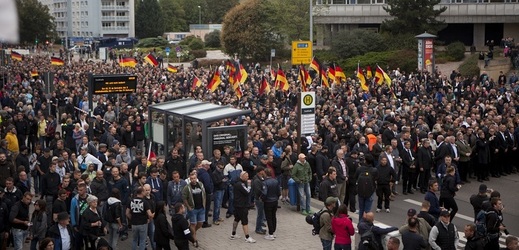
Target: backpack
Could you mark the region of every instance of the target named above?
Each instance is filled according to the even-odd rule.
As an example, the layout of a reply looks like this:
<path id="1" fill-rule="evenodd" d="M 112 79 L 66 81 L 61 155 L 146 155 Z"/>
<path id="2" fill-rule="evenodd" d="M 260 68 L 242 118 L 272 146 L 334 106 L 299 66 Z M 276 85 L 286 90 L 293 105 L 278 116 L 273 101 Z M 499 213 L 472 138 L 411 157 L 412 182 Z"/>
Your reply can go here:
<path id="1" fill-rule="evenodd" d="M 320 216 L 325 212 L 329 213 L 331 217 L 332 215 L 331 211 L 330 211 L 326 209 L 321 209 L 320 211 L 316 212 L 312 215 L 307 215 L 305 218 L 306 222 L 311 225 L 313 225 L 312 234 L 313 235 L 319 235 L 320 229 L 321 229 L 320 220 Z"/>
<path id="2" fill-rule="evenodd" d="M 371 226 L 370 229 L 363 233 L 360 238 L 360 242 L 365 248 L 366 249 L 371 250 L 375 250 L 379 249 L 377 241 L 375 237 L 375 235 L 372 230 L 373 226 Z"/>
<path id="3" fill-rule="evenodd" d="M 480 210 L 477 215 L 476 218 L 476 230 L 480 235 L 485 236 L 487 235 L 487 219 L 488 215 L 493 214 L 495 214 L 495 211 L 488 211 Z"/>
<path id="4" fill-rule="evenodd" d="M 371 197 L 375 190 L 372 174 L 369 169 L 360 174 L 357 180 L 357 186 L 358 196 L 363 198 L 367 198 Z"/>

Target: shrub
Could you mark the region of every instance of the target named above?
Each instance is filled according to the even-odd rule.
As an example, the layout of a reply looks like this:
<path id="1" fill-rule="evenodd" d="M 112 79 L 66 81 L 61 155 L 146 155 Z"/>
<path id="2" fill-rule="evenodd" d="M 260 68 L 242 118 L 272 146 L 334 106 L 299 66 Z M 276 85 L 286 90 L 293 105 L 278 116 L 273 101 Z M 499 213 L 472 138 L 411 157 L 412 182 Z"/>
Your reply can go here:
<path id="1" fill-rule="evenodd" d="M 403 71 L 407 72 L 411 72 L 415 70 L 417 66 L 417 55 L 415 51 L 407 50 L 393 50 L 395 51 L 371 52 L 367 53 L 361 56 L 358 56 L 348 59 L 339 62 L 345 72 L 352 72 L 356 70 L 359 62 L 362 69 L 363 68 L 367 67 L 369 64 L 374 72 L 377 64 L 384 69 L 388 67 L 392 69 L 399 68 Z"/>
<path id="2" fill-rule="evenodd" d="M 411 34 L 400 34 L 396 35 L 388 33 L 382 33 L 382 36 L 388 48 L 388 50 L 401 50 L 405 49 L 412 50 L 416 50 L 417 46 L 417 39 L 414 37 L 417 35 Z"/>
<path id="3" fill-rule="evenodd" d="M 478 65 L 478 54 L 473 54 L 460 65 L 458 69 L 461 75 L 467 77 L 479 76 L 480 72 L 480 69 Z"/>
<path id="4" fill-rule="evenodd" d="M 213 48 L 217 48 L 221 47 L 221 43 L 220 39 L 221 33 L 219 30 L 215 30 L 205 35 L 204 39 L 205 41 L 205 47 Z"/>
<path id="5" fill-rule="evenodd" d="M 362 55 L 368 52 L 379 51 L 383 51 L 387 49 L 387 46 L 382 36 L 378 33 L 369 30 L 358 29 L 350 31 L 343 31 L 334 36 L 331 47 L 331 50 L 335 52 L 340 58 L 349 58 L 355 56 Z"/>
<path id="6" fill-rule="evenodd" d="M 141 48 L 160 47 L 164 47 L 168 45 L 168 41 L 165 39 L 161 37 L 150 37 L 152 38 L 148 38 L 140 39 L 138 45 L 137 43 L 137 47 Z"/>
<path id="7" fill-rule="evenodd" d="M 191 40 L 191 42 L 189 44 L 189 48 L 192 50 L 199 50 L 204 49 L 204 42 L 199 38 L 198 38 Z"/>
<path id="8" fill-rule="evenodd" d="M 450 44 L 449 44 L 446 51 L 447 55 L 451 57 L 456 61 L 460 61 L 464 59 L 465 53 L 465 45 L 461 42 L 454 42 Z"/>
<path id="9" fill-rule="evenodd" d="M 196 58 L 203 58 L 207 56 L 207 51 L 202 49 L 198 50 L 193 50 L 189 53 L 192 55 Z"/>

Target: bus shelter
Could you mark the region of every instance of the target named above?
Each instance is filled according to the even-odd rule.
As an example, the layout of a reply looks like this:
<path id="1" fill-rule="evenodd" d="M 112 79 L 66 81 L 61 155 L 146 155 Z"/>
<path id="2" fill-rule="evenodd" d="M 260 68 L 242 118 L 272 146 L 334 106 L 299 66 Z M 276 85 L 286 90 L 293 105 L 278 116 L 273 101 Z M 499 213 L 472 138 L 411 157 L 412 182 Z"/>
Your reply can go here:
<path id="1" fill-rule="evenodd" d="M 196 146 L 201 146 L 206 159 L 211 158 L 213 149 L 223 149 L 224 146 L 230 146 L 235 152 L 235 154 L 241 154 L 241 149 L 245 148 L 247 141 L 247 125 L 229 125 L 235 123 L 240 124 L 243 117 L 251 112 L 250 110 L 241 110 L 228 106 L 224 106 L 206 102 L 199 101 L 189 98 L 178 100 L 156 104 L 149 106 L 150 138 L 153 143 L 153 149 L 159 155 L 169 155 L 171 150 L 177 143 L 181 143 L 186 157 L 186 163 L 188 163 L 189 157 L 194 154 L 194 150 Z"/>

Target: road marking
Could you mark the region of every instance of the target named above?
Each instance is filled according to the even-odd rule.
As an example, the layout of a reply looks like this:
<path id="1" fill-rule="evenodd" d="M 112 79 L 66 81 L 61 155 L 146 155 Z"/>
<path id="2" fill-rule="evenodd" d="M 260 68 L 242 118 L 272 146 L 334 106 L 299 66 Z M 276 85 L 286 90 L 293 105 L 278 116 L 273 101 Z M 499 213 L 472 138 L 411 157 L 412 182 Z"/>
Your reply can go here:
<path id="1" fill-rule="evenodd" d="M 474 222 L 474 218 L 469 216 L 464 215 L 459 213 L 456 213 L 455 217 L 472 222 Z M 423 203 L 415 200 L 409 199 L 405 199 L 404 201 L 415 205 L 419 206 L 423 205 L 421 204 Z"/>

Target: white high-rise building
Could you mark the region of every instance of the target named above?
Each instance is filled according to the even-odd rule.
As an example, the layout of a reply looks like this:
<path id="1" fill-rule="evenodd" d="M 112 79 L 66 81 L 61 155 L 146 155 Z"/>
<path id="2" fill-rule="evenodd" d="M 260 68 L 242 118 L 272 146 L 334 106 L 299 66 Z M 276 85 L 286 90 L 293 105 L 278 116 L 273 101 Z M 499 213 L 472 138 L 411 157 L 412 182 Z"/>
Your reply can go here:
<path id="1" fill-rule="evenodd" d="M 81 37 L 85 38 L 94 37 L 135 37 L 135 9 L 134 0 L 97 0 L 93 1 L 87 0 L 38 0 L 43 4 L 49 7 L 50 13 L 55 19 L 56 29 L 60 37 Z"/>

